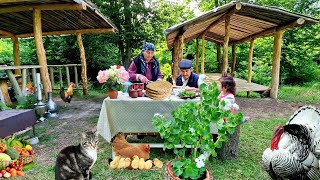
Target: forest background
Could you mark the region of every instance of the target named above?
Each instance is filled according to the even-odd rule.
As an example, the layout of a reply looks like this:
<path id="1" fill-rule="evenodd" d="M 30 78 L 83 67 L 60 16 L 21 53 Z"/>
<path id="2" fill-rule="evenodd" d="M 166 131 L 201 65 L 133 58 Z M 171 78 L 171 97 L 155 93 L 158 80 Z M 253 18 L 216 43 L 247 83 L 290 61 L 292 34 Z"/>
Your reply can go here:
<path id="1" fill-rule="evenodd" d="M 156 51 L 155 56 L 160 62 L 164 74 L 167 75 L 171 74 L 171 67 L 172 57 L 171 52 L 167 47 L 163 31 L 172 26 L 199 15 L 204 12 L 232 1 L 228 0 L 127 0 L 91 0 L 100 10 L 105 15 L 119 28 L 119 33 L 92 35 L 83 35 L 83 41 L 85 49 L 87 62 L 88 77 L 91 82 L 96 82 L 96 77 L 99 70 L 108 68 L 112 65 L 121 64 L 127 67 L 132 59 L 141 52 L 141 47 L 144 41 L 153 42 L 156 46 Z M 320 24 L 315 24 L 289 30 L 284 33 L 281 58 L 280 81 L 280 85 L 299 85 L 310 82 L 320 82 Z M 80 60 L 79 49 L 77 45 L 76 36 L 43 37 L 48 64 L 81 64 Z M 271 81 L 271 76 L 273 37 L 267 37 L 255 40 L 253 60 L 253 70 L 252 81 L 269 86 Z M 320 0 L 242 0 L 242 2 L 247 2 L 260 5 L 275 6 L 289 11 L 320 18 Z M 33 37 L 28 39 L 20 39 L 21 65 L 38 64 L 35 45 Z M 243 43 L 237 46 L 237 54 L 236 77 L 247 79 L 247 67 L 249 43 Z M 216 44 L 207 41 L 205 48 L 206 48 L 205 59 L 205 72 L 219 72 L 218 67 L 218 62 L 216 57 L 217 51 Z M 11 39 L 0 39 L 0 64 L 13 65 L 12 44 Z M 183 58 L 188 54 L 195 54 L 196 44 L 195 39 L 184 44 Z"/>

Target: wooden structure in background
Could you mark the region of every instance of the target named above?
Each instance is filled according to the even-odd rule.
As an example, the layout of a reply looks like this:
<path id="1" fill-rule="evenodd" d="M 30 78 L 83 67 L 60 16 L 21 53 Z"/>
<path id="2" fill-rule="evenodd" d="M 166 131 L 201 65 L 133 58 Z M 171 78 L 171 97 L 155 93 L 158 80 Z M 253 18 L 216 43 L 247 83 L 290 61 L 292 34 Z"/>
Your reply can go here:
<path id="1" fill-rule="evenodd" d="M 80 67 L 83 65 L 79 64 L 67 64 L 63 65 L 48 65 L 49 68 L 51 85 L 53 90 L 60 90 L 61 86 L 65 88 L 69 86 L 71 82 L 70 74 L 73 70 L 74 74 L 74 80 L 75 86 L 74 90 L 83 90 L 83 88 L 80 88 L 79 81 L 78 71 L 78 67 Z M 55 81 L 54 76 L 55 78 L 55 72 L 58 72 L 59 82 L 59 88 L 57 87 L 55 87 Z M 62 69 L 65 69 L 65 76 L 63 76 Z M 67 85 L 68 86 L 63 86 L 65 85 L 65 82 Z M 66 82 L 65 81 L 63 80 L 66 80 Z"/>
<path id="2" fill-rule="evenodd" d="M 268 89 L 269 89 L 269 87 L 254 83 L 248 83 L 246 80 L 238 78 L 235 77 L 234 79 L 236 83 L 237 87 L 236 91 L 239 92 L 245 92 L 252 91 L 260 93 L 262 93 Z M 207 78 L 206 81 L 207 83 L 218 82 L 218 80 L 221 76 L 221 74 L 219 73 L 206 73 Z"/>
<path id="3" fill-rule="evenodd" d="M 7 82 L 9 78 L 11 84 L 15 91 L 18 97 L 27 96 L 26 88 L 27 83 L 32 83 L 35 91 L 35 85 L 37 84 L 36 79 L 36 73 L 37 69 L 41 69 L 41 65 L 24 65 L 22 66 L 0 66 L 0 71 L 5 71 L 7 75 L 7 78 L 0 78 L 0 99 L 3 103 L 7 105 L 11 105 L 11 101 L 8 92 L 8 84 Z M 77 67 L 81 67 L 81 64 L 67 64 L 63 65 L 48 65 L 49 70 L 50 74 L 49 73 L 50 78 L 51 86 L 53 90 L 60 90 L 61 87 L 67 88 L 70 84 L 71 80 L 70 75 L 70 68 L 74 73 L 75 86 L 74 90 L 84 90 L 79 85 L 78 71 Z M 55 70 L 56 68 L 58 73 L 59 79 L 59 85 L 61 86 L 55 88 Z M 12 71 L 17 69 L 22 70 L 22 75 L 14 75 Z M 22 79 L 22 84 L 19 84 L 17 79 Z M 63 67 L 65 70 L 65 77 L 62 71 Z M 68 86 L 64 86 L 66 82 L 67 85 Z M 67 80 L 65 82 L 62 80 Z"/>
<path id="4" fill-rule="evenodd" d="M 84 0 L 24 0 L 20 1 L 14 0 L 8 0 L 4 1 L 0 1 L 0 17 L 1 21 L 0 26 L 0 38 L 11 38 L 13 42 L 14 66 L 20 66 L 20 60 L 19 43 L 18 38 L 34 37 L 37 51 L 37 55 L 40 68 L 41 79 L 44 86 L 45 95 L 47 96 L 47 92 L 52 92 L 52 87 L 50 81 L 45 51 L 42 40 L 42 36 L 53 35 L 63 35 L 70 34 L 77 35 L 78 42 L 80 50 L 82 69 L 82 82 L 84 91 L 84 95 L 88 95 L 88 90 L 85 55 L 81 35 L 86 34 L 113 33 L 117 31 L 117 29 L 109 19 L 102 15 L 96 7 L 91 2 Z M 21 74 L 21 69 L 15 69 L 15 74 Z"/>
<path id="5" fill-rule="evenodd" d="M 251 83 L 252 71 L 253 45 L 253 39 L 274 35 L 275 39 L 274 48 L 274 56 L 272 66 L 272 79 L 271 92 L 270 94 L 272 98 L 277 98 L 278 85 L 279 81 L 279 74 L 281 47 L 282 35 L 278 34 L 290 28 L 299 26 L 304 24 L 319 23 L 319 20 L 314 18 L 299 14 L 290 12 L 276 7 L 260 6 L 247 3 L 233 1 L 225 5 L 218 7 L 199 16 L 191 19 L 180 24 L 171 27 L 165 30 L 165 34 L 168 48 L 173 49 L 173 53 L 180 50 L 175 49 L 183 46 L 176 43 L 187 42 L 193 39 L 200 39 L 210 41 L 217 44 L 218 47 L 223 46 L 224 51 L 221 72 L 228 71 L 229 64 L 228 61 L 228 46 L 232 45 L 233 49 L 232 64 L 232 69 L 231 74 L 234 75 L 236 62 L 236 44 L 251 41 L 250 54 L 248 60 L 248 68 L 249 72 L 248 77 L 248 82 Z M 173 55 L 173 61 L 180 61 L 181 55 L 177 56 Z M 196 67 L 198 73 L 198 49 L 197 51 Z M 185 39 L 177 41 L 177 37 L 178 35 L 183 37 Z M 202 57 L 204 60 L 204 45 L 202 48 Z M 204 73 L 204 65 L 202 62 L 201 72 Z M 172 70 L 175 72 L 178 70 Z M 173 68 L 178 68 L 174 66 Z"/>

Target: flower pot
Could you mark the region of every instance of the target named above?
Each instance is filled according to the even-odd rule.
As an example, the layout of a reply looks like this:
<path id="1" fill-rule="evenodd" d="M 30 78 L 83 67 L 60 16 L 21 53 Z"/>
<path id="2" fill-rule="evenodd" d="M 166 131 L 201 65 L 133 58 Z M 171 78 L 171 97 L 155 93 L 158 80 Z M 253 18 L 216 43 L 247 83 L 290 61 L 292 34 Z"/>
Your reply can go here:
<path id="1" fill-rule="evenodd" d="M 165 180 L 182 180 L 182 179 L 174 175 L 171 163 L 171 161 L 169 161 L 166 166 L 165 169 Z M 206 170 L 206 176 L 203 178 L 198 179 L 200 180 L 214 180 L 214 178 L 211 172 L 207 169 Z"/>
<path id="2" fill-rule="evenodd" d="M 117 99 L 118 95 L 118 91 L 116 90 L 109 90 L 108 93 L 109 98 L 112 99 Z"/>

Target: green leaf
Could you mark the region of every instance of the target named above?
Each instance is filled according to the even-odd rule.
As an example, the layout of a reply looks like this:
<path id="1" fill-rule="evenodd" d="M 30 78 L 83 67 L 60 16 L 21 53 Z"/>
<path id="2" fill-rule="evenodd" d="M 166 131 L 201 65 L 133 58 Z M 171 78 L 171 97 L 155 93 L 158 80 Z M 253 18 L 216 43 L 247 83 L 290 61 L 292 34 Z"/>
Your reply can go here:
<path id="1" fill-rule="evenodd" d="M 201 177 L 200 170 L 197 168 L 195 163 L 194 162 L 192 163 L 188 166 L 185 168 L 184 177 L 188 177 L 186 178 L 190 177 L 192 179 L 197 179 Z"/>

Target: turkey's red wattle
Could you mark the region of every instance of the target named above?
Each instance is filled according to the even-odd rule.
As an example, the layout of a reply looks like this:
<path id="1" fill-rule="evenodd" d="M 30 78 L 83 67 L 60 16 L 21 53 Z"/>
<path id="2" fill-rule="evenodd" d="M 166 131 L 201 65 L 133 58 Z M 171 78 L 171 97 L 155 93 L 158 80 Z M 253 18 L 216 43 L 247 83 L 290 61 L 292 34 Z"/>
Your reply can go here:
<path id="1" fill-rule="evenodd" d="M 285 129 L 281 126 L 276 126 L 274 129 L 274 134 L 271 141 L 270 148 L 272 150 L 277 150 L 278 148 L 278 144 L 282 134 L 283 134 L 284 130 Z"/>

